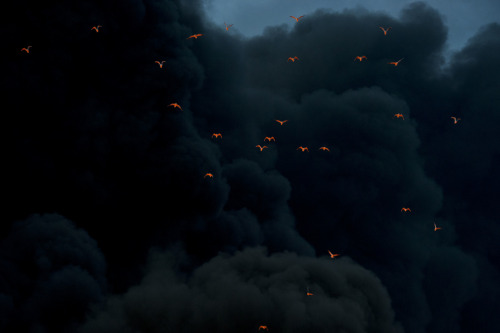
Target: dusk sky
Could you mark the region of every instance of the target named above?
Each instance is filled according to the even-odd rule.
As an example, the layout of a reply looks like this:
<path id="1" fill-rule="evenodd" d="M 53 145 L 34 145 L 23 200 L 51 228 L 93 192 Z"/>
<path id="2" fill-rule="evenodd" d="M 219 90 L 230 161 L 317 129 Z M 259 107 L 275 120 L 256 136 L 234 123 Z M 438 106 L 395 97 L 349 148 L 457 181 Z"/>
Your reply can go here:
<path id="1" fill-rule="evenodd" d="M 498 1 L 412 1 L 181 0 L 12 2 L 2 18 L 3 37 L 1 71 L 4 111 L 4 215 L 0 230 L 0 332 L 67 333 L 205 332 L 378 333 L 496 333 L 500 332 L 500 216 L 497 210 L 500 193 L 500 107 L 500 6 Z"/>

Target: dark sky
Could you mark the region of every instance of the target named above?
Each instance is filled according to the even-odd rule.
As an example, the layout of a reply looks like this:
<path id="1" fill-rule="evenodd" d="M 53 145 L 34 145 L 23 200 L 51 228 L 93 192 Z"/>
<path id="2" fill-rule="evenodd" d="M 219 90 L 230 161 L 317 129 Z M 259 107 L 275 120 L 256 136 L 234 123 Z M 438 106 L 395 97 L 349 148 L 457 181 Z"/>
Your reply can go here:
<path id="1" fill-rule="evenodd" d="M 273 332 L 411 333 L 500 332 L 500 320 L 495 310 L 500 308 L 500 227 L 497 201 L 500 195 L 500 136 L 498 132 L 500 93 L 500 23 L 485 22 L 472 32 L 472 37 L 449 56 L 448 39 L 451 30 L 438 7 L 422 2 L 407 3 L 397 14 L 385 7 L 340 11 L 311 8 L 300 22 L 280 24 L 282 17 L 298 14 L 285 8 L 276 12 L 277 22 L 251 38 L 234 27 L 227 30 L 205 11 L 205 1 L 84 1 L 14 2 L 2 14 L 2 81 L 4 120 L 4 205 L 0 236 L 0 332 L 61 332 L 258 332 L 261 324 Z M 379 25 L 393 27 L 385 37 Z M 341 255 L 331 259 L 328 250 Z M 20 50 L 31 44 L 30 53 Z M 168 105 L 177 102 L 183 110 Z M 398 66 L 387 64 L 402 59 Z M 363 54 L 367 60 L 354 61 Z"/>

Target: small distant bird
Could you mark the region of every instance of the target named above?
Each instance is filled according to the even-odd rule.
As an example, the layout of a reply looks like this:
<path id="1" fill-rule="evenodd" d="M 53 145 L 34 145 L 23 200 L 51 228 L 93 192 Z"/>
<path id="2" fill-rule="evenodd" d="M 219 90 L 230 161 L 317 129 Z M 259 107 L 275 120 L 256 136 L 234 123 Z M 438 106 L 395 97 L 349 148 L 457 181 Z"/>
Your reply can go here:
<path id="1" fill-rule="evenodd" d="M 387 33 L 391 28 L 392 30 L 392 27 L 388 27 L 387 29 L 382 28 L 384 27 L 379 27 L 384 33 L 384 35 L 387 35 Z"/>
<path id="2" fill-rule="evenodd" d="M 408 211 L 411 212 L 411 210 L 412 209 L 408 208 L 403 207 L 401 210 L 402 213 L 403 211 L 406 212 Z"/>
<path id="3" fill-rule="evenodd" d="M 457 118 L 452 116 L 452 117 L 450 118 L 454 120 L 454 124 L 457 124 L 458 121 L 462 119 L 461 118 Z"/>
<path id="4" fill-rule="evenodd" d="M 436 231 L 443 228 L 440 227 L 437 227 L 435 223 L 434 224 L 434 231 Z"/>
<path id="5" fill-rule="evenodd" d="M 264 151 L 262 150 L 269 147 L 266 146 L 262 146 L 258 145 L 255 147 L 257 147 L 261 150 L 259 151 Z"/>
<path id="6" fill-rule="evenodd" d="M 154 62 L 158 64 L 161 69 L 163 65 L 163 63 L 165 63 L 164 59 L 163 61 L 159 62 L 161 61 L 156 61 Z"/>
<path id="7" fill-rule="evenodd" d="M 289 16 L 294 19 L 298 22 L 303 16 L 304 18 L 304 15 L 300 16 L 298 18 L 294 16 Z"/>
<path id="8" fill-rule="evenodd" d="M 308 147 L 303 147 L 301 146 L 296 149 L 299 150 L 299 148 L 302 152 L 306 151 L 309 152 Z"/>
<path id="9" fill-rule="evenodd" d="M 392 117 L 395 118 L 393 117 L 399 118 L 403 118 L 404 121 L 404 117 L 403 114 L 399 113 L 396 114 Z"/>
<path id="10" fill-rule="evenodd" d="M 368 59 L 367 58 L 366 56 L 356 56 L 354 60 L 354 61 L 359 60 L 360 62 L 364 59 Z"/>
<path id="11" fill-rule="evenodd" d="M 262 328 L 262 330 L 266 330 L 269 331 L 268 327 L 264 325 L 260 325 L 262 326 L 259 326 L 258 330 L 260 331 Z"/>
<path id="12" fill-rule="evenodd" d="M 94 26 L 90 29 L 92 30 L 96 30 L 94 31 L 99 32 L 99 28 L 103 26 L 100 25 L 96 25 L 98 26 Z"/>
<path id="13" fill-rule="evenodd" d="M 271 142 L 269 141 L 275 141 L 275 138 L 273 137 L 265 137 L 264 140 L 264 142 L 267 141 Z"/>
<path id="14" fill-rule="evenodd" d="M 213 137 L 217 138 L 218 137 L 222 138 L 222 137 L 221 133 L 213 133 L 212 136 Z"/>
<path id="15" fill-rule="evenodd" d="M 203 34 L 196 34 L 192 35 L 185 39 L 195 38 L 196 39 L 201 36 L 203 36 Z"/>
<path id="16" fill-rule="evenodd" d="M 279 123 L 281 124 L 279 125 L 282 125 L 289 120 L 282 120 L 284 121 L 279 120 L 275 120 Z"/>
<path id="17" fill-rule="evenodd" d="M 300 59 L 296 56 L 292 57 L 294 58 L 290 57 L 287 59 L 287 62 L 291 60 L 293 62 L 295 62 L 295 60 L 299 60 Z"/>
<path id="18" fill-rule="evenodd" d="M 204 176 L 204 178 L 208 177 L 213 178 L 213 174 L 211 173 L 206 173 Z"/>
<path id="19" fill-rule="evenodd" d="M 175 108 L 179 108 L 182 112 L 182 109 L 180 105 L 176 103 L 172 103 L 167 106 L 171 106 Z"/>
<path id="20" fill-rule="evenodd" d="M 334 258 L 340 255 L 341 254 L 333 254 L 329 249 L 328 251 L 329 253 L 331 258 Z"/>
<path id="21" fill-rule="evenodd" d="M 387 64 L 393 64 L 394 66 L 398 66 L 399 62 L 403 60 L 405 58 L 402 58 L 396 62 L 390 62 Z"/>
<path id="22" fill-rule="evenodd" d="M 328 151 L 330 151 L 330 149 L 326 147 L 320 147 L 319 150 Z"/>
<path id="23" fill-rule="evenodd" d="M 309 296 L 313 296 L 314 294 L 310 292 L 308 286 L 307 289 L 306 295 Z"/>
<path id="24" fill-rule="evenodd" d="M 28 50 L 33 46 L 30 45 L 28 46 L 26 47 L 28 48 L 23 48 L 22 47 L 21 52 L 24 51 L 27 53 L 31 52 Z"/>
<path id="25" fill-rule="evenodd" d="M 230 27 L 234 26 L 232 25 L 234 24 L 228 25 L 230 26 L 226 25 L 225 21 L 224 23 L 226 31 L 228 31 Z"/>

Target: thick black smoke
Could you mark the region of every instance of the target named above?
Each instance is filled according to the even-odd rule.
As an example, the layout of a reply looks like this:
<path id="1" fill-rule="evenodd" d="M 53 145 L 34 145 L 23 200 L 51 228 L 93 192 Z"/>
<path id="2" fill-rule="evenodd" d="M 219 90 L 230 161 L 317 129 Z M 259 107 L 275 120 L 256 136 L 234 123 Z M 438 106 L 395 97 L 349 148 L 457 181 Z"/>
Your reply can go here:
<path id="1" fill-rule="evenodd" d="M 302 19 L 290 30 L 283 26 L 267 28 L 263 35 L 249 40 L 206 21 L 199 2 L 129 0 L 108 2 L 82 1 L 71 4 L 56 2 L 34 5 L 18 2 L 3 23 L 6 35 L 2 82 L 8 140 L 4 191 L 8 194 L 2 231 L 5 253 L 18 251 L 17 245 L 30 239 L 9 229 L 32 214 L 59 213 L 95 238 L 107 261 L 108 301 L 102 302 L 102 290 L 78 302 L 79 310 L 59 323 L 55 318 L 57 306 L 37 324 L 40 330 L 62 331 L 80 323 L 92 303 L 97 304 L 83 330 L 164 330 L 186 322 L 184 331 L 255 330 L 259 317 L 236 318 L 228 313 L 255 286 L 265 290 L 250 308 L 253 314 L 266 314 L 273 331 L 359 331 L 398 330 L 397 321 L 406 332 L 495 332 L 500 326 L 492 310 L 498 307 L 500 257 L 498 215 L 494 211 L 500 183 L 495 167 L 500 160 L 496 121 L 500 90 L 500 68 L 493 55 L 500 49 L 499 24 L 487 25 L 443 68 L 447 30 L 439 13 L 419 1 L 410 5 L 396 18 L 380 13 L 353 10 L 335 14 L 324 9 Z M 281 290 L 279 301 L 259 279 L 286 271 L 295 261 L 304 272 L 311 265 L 310 282 L 330 273 L 329 262 L 322 258 L 329 250 L 351 258 L 358 264 L 338 265 L 338 273 L 350 280 L 352 271 L 370 283 L 344 292 L 359 304 L 365 303 L 354 295 L 361 292 L 382 296 L 381 302 L 357 312 L 329 291 L 318 305 L 316 321 L 302 315 L 307 308 L 299 292 L 309 280 L 295 276 L 292 288 Z M 22 309 L 40 309 L 30 299 L 40 299 L 35 288 L 22 297 L 12 296 L 18 287 L 7 284 L 0 301 L 5 313 L 24 313 Z M 143 278 L 144 263 L 151 248 L 167 248 L 178 243 L 187 259 L 177 266 L 157 258 Z M 216 295 L 204 281 L 212 281 L 211 270 L 229 278 L 225 283 L 210 282 L 231 289 Z M 357 327 L 328 317 L 346 311 L 365 324 Z M 153 291 L 182 296 L 156 301 Z M 146 315 L 166 311 L 173 313 L 159 324 L 156 317 Z M 265 266 L 262 271 L 249 269 L 248 257 Z M 320 289 L 343 284 L 335 279 L 316 285 Z M 242 271 L 256 281 L 232 282 Z M 73 273 L 64 280 L 70 284 L 85 275 Z M 2 318 L 9 328 L 27 324 Z M 26 269 L 38 270 L 36 262 L 25 259 Z M 271 255 L 245 248 L 265 246 Z M 380 307 L 381 312 L 362 320 L 371 309 Z M 215 297 L 208 313 L 203 312 L 210 297 Z M 378 26 L 392 26 L 386 37 Z M 183 107 L 183 111 L 167 106 L 175 101 Z M 144 296 L 145 308 L 133 300 Z M 368 58 L 361 63 L 353 59 L 362 54 Z M 274 136 L 277 142 L 263 142 L 266 136 Z M 196 40 L 186 38 L 195 33 L 204 34 Z M 19 50 L 32 44 L 29 55 Z M 387 63 L 404 58 L 397 67 Z M 154 63 L 165 59 L 163 69 Z M 462 118 L 455 126 L 451 116 Z M 98 34 L 90 27 L 101 24 Z M 260 152 L 256 144 L 270 147 Z M 411 212 L 401 212 L 401 207 L 411 207 Z M 289 120 L 282 127 L 275 120 Z M 296 150 L 307 145 L 309 153 Z M 434 222 L 443 229 L 434 232 Z"/>

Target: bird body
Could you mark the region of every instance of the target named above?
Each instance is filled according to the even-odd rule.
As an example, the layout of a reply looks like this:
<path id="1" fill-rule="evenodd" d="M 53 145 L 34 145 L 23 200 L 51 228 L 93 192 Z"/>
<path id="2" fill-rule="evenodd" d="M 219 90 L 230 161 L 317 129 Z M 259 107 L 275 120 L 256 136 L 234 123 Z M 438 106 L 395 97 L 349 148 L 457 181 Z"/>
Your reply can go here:
<path id="1" fill-rule="evenodd" d="M 328 151 L 330 151 L 330 149 L 326 147 L 320 147 L 319 150 Z"/>
<path id="2" fill-rule="evenodd" d="M 452 117 L 450 118 L 454 120 L 454 124 L 457 124 L 458 121 L 462 119 L 461 118 L 457 118 L 452 116 Z"/>
<path id="3" fill-rule="evenodd" d="M 231 26 L 232 28 L 233 24 L 227 25 L 226 25 L 225 21 L 224 23 L 226 31 L 228 31 Z"/>
<path id="4" fill-rule="evenodd" d="M 301 146 L 296 149 L 299 150 L 299 148 L 302 152 L 306 151 L 309 152 L 308 147 L 303 147 Z"/>
<path id="5" fill-rule="evenodd" d="M 94 26 L 90 29 L 92 30 L 96 30 L 94 31 L 99 32 L 99 28 L 103 26 L 100 25 L 96 25 L 98 26 Z"/>
<path id="6" fill-rule="evenodd" d="M 262 146 L 258 145 L 255 147 L 257 147 L 261 150 L 259 151 L 264 151 L 262 150 L 269 147 L 266 146 Z"/>
<path id="7" fill-rule="evenodd" d="M 331 258 L 335 258 L 336 257 L 340 255 L 338 254 L 333 254 L 329 249 L 328 251 L 329 253 Z"/>
<path id="8" fill-rule="evenodd" d="M 182 109 L 180 105 L 176 103 L 172 103 L 168 105 L 171 106 L 175 108 L 179 108 L 182 112 Z"/>
<path id="9" fill-rule="evenodd" d="M 212 136 L 213 137 L 217 138 L 218 137 L 222 138 L 222 137 L 221 133 L 213 133 Z"/>
<path id="10" fill-rule="evenodd" d="M 402 118 L 404 121 L 404 117 L 403 114 L 399 113 L 395 114 L 393 117 L 394 119 L 394 117 L 398 118 Z"/>
<path id="11" fill-rule="evenodd" d="M 360 62 L 364 59 L 368 59 L 367 58 L 366 56 L 356 56 L 354 60 L 354 61 L 359 60 Z"/>
<path id="12" fill-rule="evenodd" d="M 384 35 L 387 35 L 387 33 L 391 28 L 392 30 L 392 27 L 388 27 L 387 29 L 382 28 L 384 27 L 379 27 L 384 33 Z"/>
<path id="13" fill-rule="evenodd" d="M 282 120 L 284 121 L 279 120 L 275 120 L 279 123 L 281 124 L 279 125 L 282 125 L 289 120 Z"/>
<path id="14" fill-rule="evenodd" d="M 24 51 L 27 53 L 31 52 L 28 50 L 33 46 L 30 45 L 25 48 L 23 48 L 22 47 L 21 52 Z"/>
<path id="15" fill-rule="evenodd" d="M 266 137 L 265 136 L 264 141 L 270 141 L 268 142 L 272 141 L 275 141 L 275 138 L 273 137 Z"/>
<path id="16" fill-rule="evenodd" d="M 436 231 L 443 228 L 440 227 L 437 227 L 435 223 L 434 224 L 434 231 Z"/>
<path id="17" fill-rule="evenodd" d="M 287 62 L 291 60 L 293 62 L 295 62 L 295 60 L 299 60 L 300 59 L 296 56 L 292 57 L 289 57 L 287 60 Z"/>
<path id="18" fill-rule="evenodd" d="M 156 61 L 154 62 L 158 64 L 161 69 L 163 65 L 163 63 L 165 63 L 164 59 L 163 61 L 159 62 L 161 61 Z"/>
<path id="19" fill-rule="evenodd" d="M 190 36 L 186 39 L 194 38 L 197 39 L 199 37 L 204 35 L 202 34 L 195 34 Z"/>
<path id="20" fill-rule="evenodd" d="M 211 173 L 206 173 L 204 176 L 204 178 L 208 177 L 213 178 L 213 174 Z"/>
<path id="21" fill-rule="evenodd" d="M 403 211 L 406 212 L 408 211 L 411 212 L 411 210 L 412 209 L 408 208 L 403 207 L 401 210 L 402 213 Z"/>
<path id="22" fill-rule="evenodd" d="M 398 66 L 399 62 L 403 60 L 405 58 L 402 58 L 396 62 L 390 62 L 387 64 L 391 64 L 395 66 Z"/>
<path id="23" fill-rule="evenodd" d="M 299 16 L 298 18 L 294 16 L 289 16 L 297 21 L 295 22 L 298 22 L 303 16 L 304 18 L 303 14 L 302 16 Z"/>

